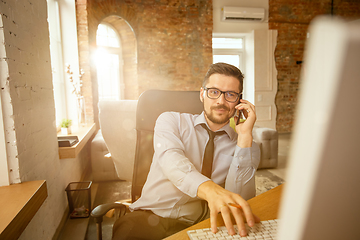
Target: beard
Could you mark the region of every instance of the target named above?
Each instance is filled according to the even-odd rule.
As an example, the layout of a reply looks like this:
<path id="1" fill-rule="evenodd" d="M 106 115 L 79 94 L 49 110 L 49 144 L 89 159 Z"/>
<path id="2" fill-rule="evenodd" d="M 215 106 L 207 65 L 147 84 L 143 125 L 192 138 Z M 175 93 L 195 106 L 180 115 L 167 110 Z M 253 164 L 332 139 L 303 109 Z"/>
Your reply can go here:
<path id="1" fill-rule="evenodd" d="M 204 112 L 207 118 L 212 122 L 216 124 L 223 124 L 227 123 L 233 114 L 231 115 L 229 107 L 228 107 L 224 105 L 217 105 L 219 106 L 214 106 L 210 108 L 210 111 L 204 110 Z M 218 109 L 223 109 L 230 113 L 229 115 L 223 114 L 225 115 L 220 116 L 216 116 L 213 111 Z"/>

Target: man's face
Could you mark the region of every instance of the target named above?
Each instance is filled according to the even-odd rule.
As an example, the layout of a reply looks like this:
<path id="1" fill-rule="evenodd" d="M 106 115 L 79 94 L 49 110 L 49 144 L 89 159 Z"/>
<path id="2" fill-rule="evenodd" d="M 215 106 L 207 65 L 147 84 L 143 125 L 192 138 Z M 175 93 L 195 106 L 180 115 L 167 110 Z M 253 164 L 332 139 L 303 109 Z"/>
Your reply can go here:
<path id="1" fill-rule="evenodd" d="M 215 99 L 210 99 L 207 95 L 206 91 L 201 87 L 200 97 L 204 105 L 205 116 L 207 120 L 210 127 L 214 130 L 213 128 L 218 129 L 227 124 L 230 118 L 234 115 L 235 111 L 235 107 L 238 103 L 238 101 L 234 103 L 229 102 L 225 100 L 224 94 L 221 94 L 219 98 Z M 210 88 L 216 88 L 222 91 L 231 91 L 239 93 L 239 80 L 234 77 L 224 75 L 220 74 L 214 74 L 210 76 L 207 86 L 205 87 Z"/>

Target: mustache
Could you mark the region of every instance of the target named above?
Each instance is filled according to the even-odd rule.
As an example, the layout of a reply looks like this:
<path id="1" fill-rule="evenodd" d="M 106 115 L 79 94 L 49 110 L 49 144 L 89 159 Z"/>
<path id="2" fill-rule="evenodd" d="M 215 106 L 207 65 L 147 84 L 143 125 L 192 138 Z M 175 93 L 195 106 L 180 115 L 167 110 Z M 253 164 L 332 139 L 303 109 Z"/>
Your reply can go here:
<path id="1" fill-rule="evenodd" d="M 211 107 L 211 110 L 223 109 L 229 111 L 230 111 L 230 108 L 225 105 L 219 105 Z"/>

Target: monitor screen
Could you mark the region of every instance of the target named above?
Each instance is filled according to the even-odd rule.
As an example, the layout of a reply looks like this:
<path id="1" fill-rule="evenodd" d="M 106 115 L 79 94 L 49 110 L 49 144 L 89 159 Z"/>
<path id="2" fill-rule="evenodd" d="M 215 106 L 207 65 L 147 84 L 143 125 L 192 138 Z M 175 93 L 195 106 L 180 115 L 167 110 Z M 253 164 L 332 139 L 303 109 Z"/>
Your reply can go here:
<path id="1" fill-rule="evenodd" d="M 282 199 L 279 216 L 281 220 L 278 235 L 280 240 L 356 239 L 360 239 L 360 132 L 360 22 L 346 23 L 341 19 L 326 17 L 320 17 L 312 22 L 309 28 L 309 37 L 307 41 L 301 79 L 297 109 L 290 150 L 287 178 Z"/>

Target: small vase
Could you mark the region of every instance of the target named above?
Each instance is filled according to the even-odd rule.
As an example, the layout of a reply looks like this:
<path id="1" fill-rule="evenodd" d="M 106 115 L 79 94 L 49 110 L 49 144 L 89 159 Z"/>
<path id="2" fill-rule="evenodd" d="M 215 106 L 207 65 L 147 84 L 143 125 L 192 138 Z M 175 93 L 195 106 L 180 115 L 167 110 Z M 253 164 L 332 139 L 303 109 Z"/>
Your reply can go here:
<path id="1" fill-rule="evenodd" d="M 71 129 L 69 128 L 61 128 L 61 133 L 65 135 L 71 134 Z"/>
<path id="2" fill-rule="evenodd" d="M 79 126 L 84 126 L 85 124 L 85 105 L 84 98 L 85 97 L 81 96 L 77 98 L 78 102 L 77 110 L 78 116 L 78 122 Z"/>

